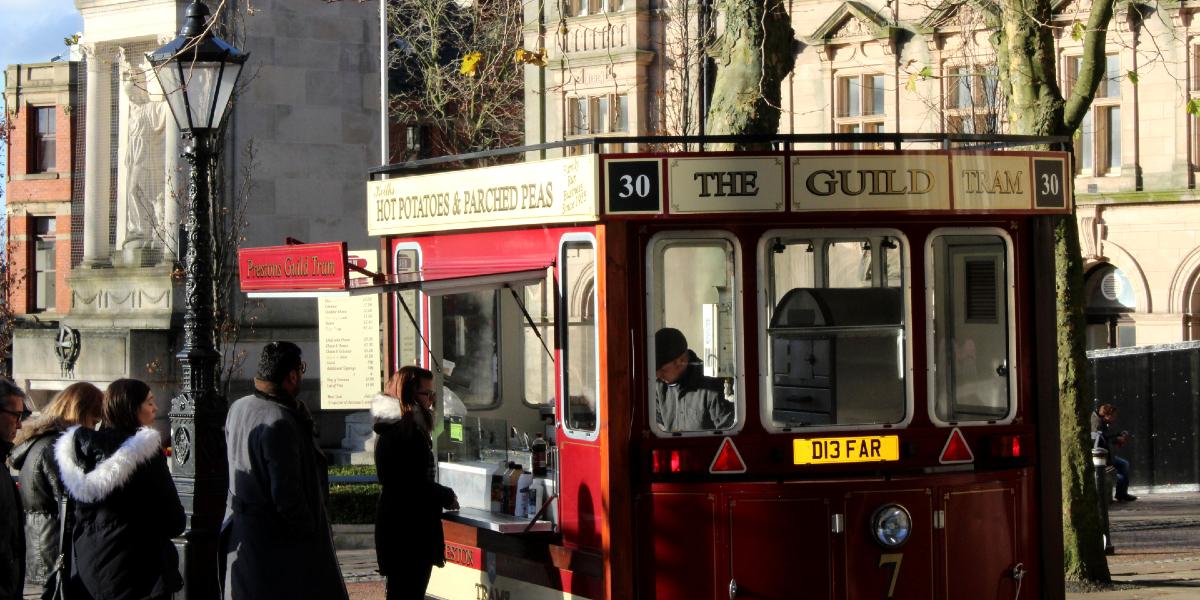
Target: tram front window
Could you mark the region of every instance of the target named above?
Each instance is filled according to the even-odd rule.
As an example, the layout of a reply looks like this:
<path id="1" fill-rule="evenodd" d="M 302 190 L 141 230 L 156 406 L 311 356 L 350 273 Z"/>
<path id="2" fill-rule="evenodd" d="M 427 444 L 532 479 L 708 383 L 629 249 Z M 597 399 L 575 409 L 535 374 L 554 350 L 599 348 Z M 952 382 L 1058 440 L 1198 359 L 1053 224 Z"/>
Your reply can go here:
<path id="1" fill-rule="evenodd" d="M 904 241 L 897 231 L 789 231 L 770 233 L 763 246 L 769 276 L 767 328 L 769 367 L 769 399 L 765 402 L 764 417 L 776 428 L 842 425 L 879 425 L 899 423 L 905 419 L 907 402 L 906 299 L 903 260 Z"/>
<path id="2" fill-rule="evenodd" d="M 1009 356 L 1008 247 L 1005 238 L 999 235 L 939 235 L 935 233 L 931 242 L 933 268 L 928 278 L 932 303 L 930 310 L 933 343 L 930 349 L 931 391 L 936 419 L 946 424 L 967 421 L 995 421 L 1003 419 L 1011 413 Z"/>
<path id="3" fill-rule="evenodd" d="M 651 290 L 650 319 L 652 338 L 648 355 L 651 360 L 650 420 L 655 431 L 661 434 L 678 434 L 730 430 L 738 423 L 736 372 L 736 255 L 734 242 L 722 234 L 689 232 L 685 236 L 664 233 L 651 242 L 649 284 Z"/>

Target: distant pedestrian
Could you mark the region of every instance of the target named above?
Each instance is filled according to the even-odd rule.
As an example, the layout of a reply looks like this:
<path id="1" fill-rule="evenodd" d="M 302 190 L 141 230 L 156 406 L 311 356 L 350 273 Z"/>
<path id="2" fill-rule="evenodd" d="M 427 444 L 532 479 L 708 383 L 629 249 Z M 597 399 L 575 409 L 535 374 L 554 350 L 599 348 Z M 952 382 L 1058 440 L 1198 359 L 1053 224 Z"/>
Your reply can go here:
<path id="1" fill-rule="evenodd" d="M 83 589 L 94 600 L 164 600 L 184 587 L 172 538 L 184 532 L 186 517 L 166 461 L 160 433 L 152 427 L 158 409 L 152 392 L 145 383 L 132 379 L 119 379 L 110 384 L 104 392 L 101 429 L 95 430 L 77 425 L 70 427 L 55 443 L 55 454 L 64 487 L 74 503 L 72 535 L 73 565 L 69 589 Z"/>
<path id="2" fill-rule="evenodd" d="M 306 367 L 299 347 L 289 341 L 267 343 L 260 355 L 254 393 L 232 403 L 225 425 L 230 487 L 226 515 L 220 536 L 224 556 L 224 598 L 238 600 L 347 600 L 348 596 L 333 545 L 332 533 L 324 501 L 328 488 L 325 462 L 315 439 L 313 418 L 298 397 Z"/>
<path id="3" fill-rule="evenodd" d="M 24 406 L 25 392 L 10 380 L 0 377 L 0 470 L 4 471 L 0 477 L 0 600 L 21 600 L 23 592 L 25 565 L 24 515 L 16 484 L 8 470 L 7 459 L 17 433 L 22 428 L 22 420 L 29 416 Z"/>
<path id="4" fill-rule="evenodd" d="M 79 382 L 67 387 L 36 415 L 26 420 L 17 436 L 12 454 L 12 465 L 20 470 L 21 496 L 25 512 L 27 583 L 43 583 L 45 591 L 55 589 L 60 573 L 51 573 L 59 554 L 60 521 L 59 504 L 65 492 L 54 456 L 54 443 L 70 426 L 79 425 L 92 430 L 101 417 L 104 393 L 91 383 Z"/>
<path id="5" fill-rule="evenodd" d="M 435 482 L 436 463 L 432 452 L 433 406 L 435 396 L 432 372 L 416 366 L 404 366 L 389 379 L 383 395 L 376 396 L 372 406 L 374 431 L 379 435 L 375 446 L 375 459 L 378 476 L 382 489 L 378 504 L 375 537 L 379 570 L 386 578 L 386 600 L 424 599 L 433 566 L 444 567 L 444 542 L 441 515 L 443 509 L 457 510 L 459 506 L 454 491 Z"/>
<path id="6" fill-rule="evenodd" d="M 1131 437 L 1128 431 L 1114 432 L 1112 426 L 1118 415 L 1118 410 L 1114 405 L 1105 403 L 1099 406 L 1091 415 L 1091 428 L 1096 447 L 1107 449 L 1109 464 L 1114 469 L 1116 482 L 1114 499 L 1119 502 L 1136 501 L 1137 497 L 1128 493 L 1130 467 L 1130 463 L 1125 459 L 1116 455 L 1115 450 L 1123 446 Z"/>

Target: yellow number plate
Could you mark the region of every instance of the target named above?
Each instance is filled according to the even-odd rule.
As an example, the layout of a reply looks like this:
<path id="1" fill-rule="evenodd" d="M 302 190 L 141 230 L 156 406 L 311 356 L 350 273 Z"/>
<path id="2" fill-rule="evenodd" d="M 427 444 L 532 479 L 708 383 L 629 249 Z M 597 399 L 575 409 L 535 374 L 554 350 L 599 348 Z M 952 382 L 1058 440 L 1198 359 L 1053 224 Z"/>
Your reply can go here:
<path id="1" fill-rule="evenodd" d="M 794 465 L 815 464 L 846 463 L 892 461 L 899 461 L 899 443 L 898 436 L 865 436 L 857 437 L 794 439 Z"/>

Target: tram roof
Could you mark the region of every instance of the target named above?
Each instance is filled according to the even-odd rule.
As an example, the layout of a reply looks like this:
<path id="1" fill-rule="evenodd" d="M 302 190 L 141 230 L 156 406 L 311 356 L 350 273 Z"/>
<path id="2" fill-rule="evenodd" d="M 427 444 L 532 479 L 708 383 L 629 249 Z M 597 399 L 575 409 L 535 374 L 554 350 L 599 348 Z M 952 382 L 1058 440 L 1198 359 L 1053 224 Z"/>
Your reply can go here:
<path id="1" fill-rule="evenodd" d="M 1071 210 L 1071 166 L 1069 137 L 988 135 L 902 134 L 822 134 L 818 135 L 595 137 L 419 160 L 371 169 L 368 185 L 368 234 L 379 236 L 405 235 L 483 228 L 596 222 L 610 218 L 666 218 L 711 215 L 760 215 L 857 211 L 1061 214 Z M 706 151 L 713 143 L 762 149 L 741 151 Z M 891 150 L 828 150 L 861 144 L 885 146 Z M 608 147 L 626 148 L 633 144 L 639 152 L 607 152 Z M 558 158 L 545 158 L 553 154 L 575 154 Z"/>

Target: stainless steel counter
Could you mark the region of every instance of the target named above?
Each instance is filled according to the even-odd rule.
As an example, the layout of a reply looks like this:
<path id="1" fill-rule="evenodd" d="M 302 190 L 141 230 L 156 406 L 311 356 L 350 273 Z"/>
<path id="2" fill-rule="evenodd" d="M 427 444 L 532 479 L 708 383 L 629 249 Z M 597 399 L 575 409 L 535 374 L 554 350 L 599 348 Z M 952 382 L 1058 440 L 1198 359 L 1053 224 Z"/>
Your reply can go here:
<path id="1" fill-rule="evenodd" d="M 468 507 L 465 507 L 456 512 L 443 512 L 443 519 L 482 529 L 486 529 L 504 534 L 515 534 L 553 531 L 553 524 L 547 520 L 539 520 L 526 530 L 530 520 L 526 518 L 521 518 L 510 515 L 490 512 Z"/>

